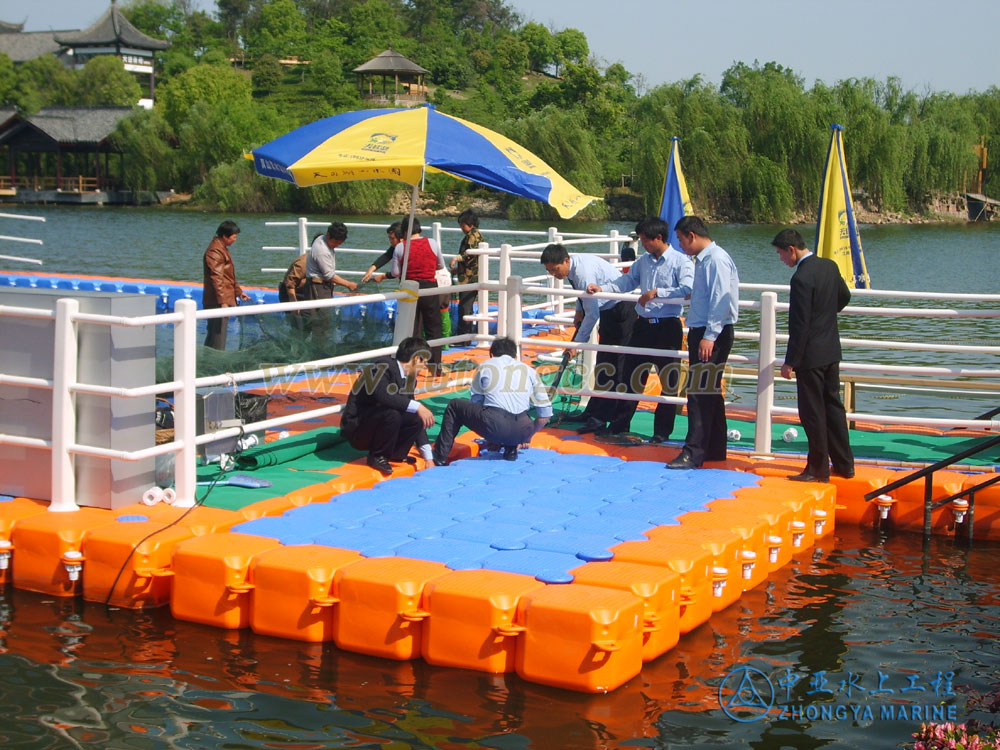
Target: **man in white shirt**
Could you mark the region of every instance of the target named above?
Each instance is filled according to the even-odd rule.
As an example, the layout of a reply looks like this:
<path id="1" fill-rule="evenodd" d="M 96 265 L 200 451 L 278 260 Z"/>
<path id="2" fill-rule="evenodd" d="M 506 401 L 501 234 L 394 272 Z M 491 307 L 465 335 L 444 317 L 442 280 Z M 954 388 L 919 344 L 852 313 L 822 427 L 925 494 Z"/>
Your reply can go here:
<path id="1" fill-rule="evenodd" d="M 340 246 L 347 238 L 347 227 L 341 222 L 332 222 L 325 233 L 317 236 L 311 246 L 306 263 L 306 282 L 302 291 L 304 299 L 319 300 L 332 298 L 334 285 L 338 284 L 354 292 L 358 285 L 337 275 L 333 250 Z M 304 312 L 314 344 L 322 344 L 326 342 L 331 322 L 330 309 L 322 308 Z"/>
<path id="2" fill-rule="evenodd" d="M 501 338 L 493 342 L 490 349 L 491 358 L 480 364 L 475 373 L 471 387 L 471 399 L 454 399 L 450 401 L 442 419 L 440 431 L 432 453 L 435 465 L 446 465 L 456 436 L 461 428 L 467 426 L 487 440 L 503 446 L 503 457 L 508 460 L 516 460 L 518 445 L 530 441 L 532 435 L 544 426 L 552 415 L 552 409 L 547 392 L 533 368 L 516 359 L 516 345 L 511 339 Z M 528 415 L 531 406 L 536 410 L 534 420 Z"/>

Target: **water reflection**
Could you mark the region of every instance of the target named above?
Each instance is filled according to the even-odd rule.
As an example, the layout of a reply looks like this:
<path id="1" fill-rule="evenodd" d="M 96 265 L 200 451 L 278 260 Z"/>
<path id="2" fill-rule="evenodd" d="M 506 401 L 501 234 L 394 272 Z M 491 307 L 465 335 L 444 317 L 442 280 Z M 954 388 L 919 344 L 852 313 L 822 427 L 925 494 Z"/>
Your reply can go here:
<path id="1" fill-rule="evenodd" d="M 719 685 L 734 666 L 746 664 L 776 676 L 793 671 L 803 679 L 789 688 L 793 702 L 822 704 L 806 692 L 823 673 L 831 682 L 852 673 L 871 691 L 879 671 L 897 704 L 908 675 L 928 693 L 927 703 L 944 701 L 963 714 L 968 696 L 984 695 L 997 685 L 999 585 L 994 574 L 996 547 L 978 546 L 970 552 L 937 539 L 924 549 L 918 537 L 903 535 L 885 539 L 854 529 L 839 529 L 834 547 L 805 552 L 772 579 L 682 639 L 680 644 L 612 695 L 580 695 L 523 682 L 518 678 L 431 667 L 421 661 L 393 662 L 342 652 L 330 645 L 299 643 L 174 621 L 165 609 L 141 612 L 110 609 L 87 603 L 50 599 L 8 588 L 0 598 L 3 634 L 0 652 L 0 731 L 6 747 L 113 747 L 246 748 L 387 746 L 400 748 L 553 747 L 591 748 L 728 746 L 743 741 L 754 747 L 896 747 L 920 722 L 878 719 L 876 696 L 852 699 L 875 710 L 873 721 L 834 721 L 772 716 L 747 725 L 731 721 L 719 708 Z M 937 673 L 953 673 L 954 695 L 934 697 L 929 681 Z M 825 702 L 847 700 L 830 694 Z"/>

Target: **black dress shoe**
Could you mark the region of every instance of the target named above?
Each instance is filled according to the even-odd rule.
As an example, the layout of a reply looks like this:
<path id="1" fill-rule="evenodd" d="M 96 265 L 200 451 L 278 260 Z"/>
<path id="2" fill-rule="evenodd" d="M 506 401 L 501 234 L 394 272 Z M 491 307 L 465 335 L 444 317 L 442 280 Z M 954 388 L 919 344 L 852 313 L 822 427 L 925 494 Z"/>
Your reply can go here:
<path id="1" fill-rule="evenodd" d="M 666 464 L 666 468 L 677 470 L 686 470 L 699 468 L 688 453 L 682 452 L 678 457 Z"/>
<path id="2" fill-rule="evenodd" d="M 837 470 L 832 471 L 832 475 L 842 478 L 849 479 L 855 477 L 855 470 L 852 468 L 844 472 L 836 471 Z"/>
<path id="3" fill-rule="evenodd" d="M 389 476 L 394 472 L 388 460 L 383 456 L 377 456 L 369 455 L 366 460 L 367 465 L 383 474 L 385 476 Z"/>
<path id="4" fill-rule="evenodd" d="M 577 434 L 584 434 L 595 433 L 599 430 L 605 427 L 605 422 L 594 418 L 589 418 L 581 427 L 576 430 Z"/>
<path id="5" fill-rule="evenodd" d="M 664 443 L 669 439 L 661 435 L 654 434 L 649 440 L 648 442 L 652 444 L 659 444 Z"/>
<path id="6" fill-rule="evenodd" d="M 788 480 L 802 482 L 829 482 L 829 477 L 814 475 L 804 470 L 802 473 L 794 475 L 790 475 L 786 477 Z"/>
<path id="7" fill-rule="evenodd" d="M 396 463 L 403 463 L 411 465 L 416 465 L 417 459 L 414 457 L 408 455 L 400 458 L 391 458 L 390 461 Z"/>
<path id="8" fill-rule="evenodd" d="M 514 445 L 505 445 L 503 448 L 503 459 L 509 461 L 516 461 L 518 456 L 518 446 Z"/>

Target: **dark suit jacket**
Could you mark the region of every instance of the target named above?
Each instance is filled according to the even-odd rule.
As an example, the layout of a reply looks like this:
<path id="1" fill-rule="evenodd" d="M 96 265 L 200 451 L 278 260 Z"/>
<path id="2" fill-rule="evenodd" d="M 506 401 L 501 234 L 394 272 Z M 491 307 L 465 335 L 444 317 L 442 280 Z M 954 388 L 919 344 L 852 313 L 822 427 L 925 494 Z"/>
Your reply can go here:
<path id="1" fill-rule="evenodd" d="M 796 369 L 810 369 L 827 365 L 840 361 L 842 356 L 837 320 L 837 313 L 847 305 L 851 297 L 849 289 L 840 274 L 837 264 L 830 260 L 811 255 L 800 261 L 791 280 L 791 290 L 788 331 L 789 336 L 784 363 Z"/>
<path id="2" fill-rule="evenodd" d="M 412 397 L 413 385 L 406 383 L 400 372 L 399 365 L 395 358 L 387 356 L 375 359 L 372 363 L 363 366 L 357 379 L 354 383 L 341 419 L 341 432 L 349 439 L 357 427 L 374 409 L 389 408 L 405 413 Z"/>

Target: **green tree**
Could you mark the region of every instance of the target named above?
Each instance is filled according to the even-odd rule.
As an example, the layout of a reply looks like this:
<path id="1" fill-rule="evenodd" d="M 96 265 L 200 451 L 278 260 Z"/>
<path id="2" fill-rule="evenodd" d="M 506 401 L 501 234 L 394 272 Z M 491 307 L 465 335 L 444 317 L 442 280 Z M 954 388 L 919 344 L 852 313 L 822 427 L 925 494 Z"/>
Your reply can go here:
<path id="1" fill-rule="evenodd" d="M 134 106 L 142 96 L 143 91 L 135 77 L 125 70 L 123 60 L 110 54 L 91 58 L 79 72 L 77 81 L 79 94 L 77 100 L 81 104 L 87 106 Z"/>
<path id="2" fill-rule="evenodd" d="M 284 76 L 284 68 L 272 54 L 263 54 L 256 62 L 251 77 L 252 85 L 255 91 L 270 92 L 279 86 Z"/>
<path id="3" fill-rule="evenodd" d="M 574 28 L 567 28 L 555 34 L 553 38 L 557 52 L 556 57 L 561 66 L 570 63 L 581 64 L 585 63 L 590 54 L 588 42 L 584 33 Z"/>
<path id="4" fill-rule="evenodd" d="M 347 13 L 347 36 L 351 41 L 342 58 L 349 69 L 356 67 L 392 46 L 406 56 L 413 55 L 403 42 L 404 30 L 400 16 L 387 0 L 365 0 L 350 7 Z"/>
<path id="5" fill-rule="evenodd" d="M 213 104 L 238 103 L 250 103 L 252 99 L 250 82 L 246 76 L 228 67 L 200 64 L 173 78 L 158 90 L 156 107 L 161 110 L 167 122 L 173 129 L 178 130 L 187 120 L 189 110 L 198 102 L 205 101 Z"/>
<path id="6" fill-rule="evenodd" d="M 294 56 L 304 59 L 308 59 L 308 38 L 305 19 L 292 0 L 271 0 L 261 5 L 254 23 L 248 27 L 246 34 L 246 47 L 250 58 L 258 58 L 265 54 L 270 54 L 279 59 Z"/>
<path id="7" fill-rule="evenodd" d="M 25 62 L 16 68 L 16 82 L 11 98 L 18 109 L 24 112 L 33 113 L 45 106 L 68 106 L 76 103 L 77 89 L 75 72 L 67 68 L 50 53 Z"/>
<path id="8" fill-rule="evenodd" d="M 557 49 L 556 43 L 549 29 L 537 23 L 532 22 L 527 24 L 519 31 L 519 36 L 522 42 L 527 45 L 529 69 L 536 72 L 543 72 L 547 66 L 556 61 Z"/>
<path id="9" fill-rule="evenodd" d="M 161 114 L 157 111 L 137 108 L 132 115 L 119 121 L 110 138 L 113 145 L 123 153 L 125 167 L 123 177 L 127 188 L 134 191 L 152 191 L 172 187 L 175 179 L 175 162 L 170 144 L 174 136 Z"/>
<path id="10" fill-rule="evenodd" d="M 15 73 L 14 65 L 10 57 L 4 53 L 0 53 L 0 105 L 8 105 L 14 103 L 14 94 L 17 84 L 17 77 Z"/>

